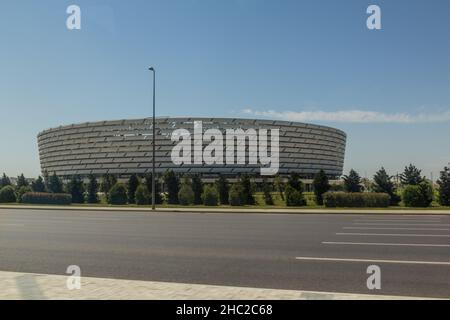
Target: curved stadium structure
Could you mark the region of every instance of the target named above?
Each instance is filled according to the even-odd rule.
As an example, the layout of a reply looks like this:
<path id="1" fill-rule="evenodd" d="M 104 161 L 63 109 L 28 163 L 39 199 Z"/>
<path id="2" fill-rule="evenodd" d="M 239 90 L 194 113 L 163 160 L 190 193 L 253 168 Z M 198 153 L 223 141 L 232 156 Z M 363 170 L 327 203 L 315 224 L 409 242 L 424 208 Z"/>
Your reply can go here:
<path id="1" fill-rule="evenodd" d="M 310 178 L 322 168 L 331 179 L 342 175 L 346 142 L 346 134 L 342 131 L 329 127 L 302 123 L 282 121 L 223 118 L 166 118 L 156 119 L 156 173 L 162 173 L 169 169 L 179 173 L 200 173 L 205 177 L 223 174 L 232 177 L 243 173 L 259 175 L 261 165 L 240 164 L 206 165 L 191 164 L 175 165 L 171 159 L 171 150 L 178 143 L 171 141 L 171 134 L 176 129 L 181 128 L 193 131 L 194 121 L 202 121 L 204 131 L 211 128 L 218 129 L 225 134 L 225 129 L 279 129 L 279 175 L 285 175 L 296 172 L 306 179 Z M 145 119 L 93 122 L 63 126 L 46 130 L 38 134 L 38 145 L 42 172 L 46 171 L 65 178 L 75 175 L 85 177 L 90 174 L 98 176 L 108 173 L 122 177 L 126 177 L 134 173 L 141 175 L 152 172 L 152 118 Z"/>

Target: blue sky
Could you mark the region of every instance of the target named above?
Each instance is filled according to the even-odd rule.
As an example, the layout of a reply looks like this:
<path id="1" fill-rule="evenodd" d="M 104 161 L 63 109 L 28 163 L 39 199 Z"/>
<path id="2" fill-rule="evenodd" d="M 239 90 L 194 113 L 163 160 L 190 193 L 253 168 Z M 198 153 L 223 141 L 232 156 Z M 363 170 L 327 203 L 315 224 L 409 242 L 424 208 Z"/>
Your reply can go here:
<path id="1" fill-rule="evenodd" d="M 28 176 L 36 176 L 40 172 L 36 136 L 40 130 L 60 125 L 88 121 L 145 117 L 151 115 L 151 79 L 146 67 L 153 64 L 157 70 L 157 107 L 159 115 L 178 116 L 184 115 L 289 119 L 328 125 L 347 131 L 348 137 L 345 171 L 354 167 L 363 176 L 370 176 L 383 164 L 393 175 L 411 162 L 422 168 L 425 175 L 437 174 L 450 160 L 450 25 L 449 21 L 450 2 L 443 0 L 392 1 L 244 0 L 115 1 L 53 0 L 3 0 L 0 9 L 0 38 L 2 42 L 0 53 L 0 170 L 12 176 L 23 172 Z M 66 8 L 72 4 L 80 5 L 82 13 L 82 30 L 70 31 L 66 28 Z M 380 5 L 382 13 L 382 30 L 369 31 L 366 27 L 366 9 L 371 4 Z"/>

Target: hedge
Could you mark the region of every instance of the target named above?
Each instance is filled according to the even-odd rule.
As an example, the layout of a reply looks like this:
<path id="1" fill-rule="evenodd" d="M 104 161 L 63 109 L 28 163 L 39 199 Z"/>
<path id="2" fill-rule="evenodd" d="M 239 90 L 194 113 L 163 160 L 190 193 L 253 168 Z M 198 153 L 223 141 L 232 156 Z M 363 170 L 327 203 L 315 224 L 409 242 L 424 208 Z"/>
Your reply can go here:
<path id="1" fill-rule="evenodd" d="M 70 194 L 52 193 L 28 192 L 22 195 L 22 203 L 29 204 L 43 204 L 64 205 L 70 205 L 72 202 L 72 197 Z"/>
<path id="2" fill-rule="evenodd" d="M 335 192 L 326 192 L 323 197 L 325 206 L 328 207 L 389 207 L 390 203 L 390 196 L 385 193 L 357 193 Z"/>
<path id="3" fill-rule="evenodd" d="M 16 196 L 14 190 L 15 189 L 11 186 L 6 186 L 0 189 L 0 203 L 11 203 L 16 202 Z"/>
<path id="4" fill-rule="evenodd" d="M 426 182 L 423 182 L 418 185 L 407 185 L 403 191 L 403 202 L 406 207 L 429 207 L 433 200 L 433 190 L 430 184 Z"/>

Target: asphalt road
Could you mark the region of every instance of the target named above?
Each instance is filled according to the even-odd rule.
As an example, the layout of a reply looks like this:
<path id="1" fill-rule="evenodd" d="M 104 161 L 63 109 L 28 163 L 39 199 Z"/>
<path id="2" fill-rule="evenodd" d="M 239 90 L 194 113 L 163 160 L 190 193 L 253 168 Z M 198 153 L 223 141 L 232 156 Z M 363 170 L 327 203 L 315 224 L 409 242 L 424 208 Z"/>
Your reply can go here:
<path id="1" fill-rule="evenodd" d="M 0 214 L 0 270 L 64 275 L 68 265 L 80 265 L 83 276 L 252 287 L 337 292 L 450 298 L 450 216 L 358 215 L 328 214 L 255 214 L 181 213 L 103 212 L 53 210 L 33 210 L 1 209 Z M 366 285 L 368 265 L 378 265 L 381 269 L 381 290 L 369 290 Z"/>

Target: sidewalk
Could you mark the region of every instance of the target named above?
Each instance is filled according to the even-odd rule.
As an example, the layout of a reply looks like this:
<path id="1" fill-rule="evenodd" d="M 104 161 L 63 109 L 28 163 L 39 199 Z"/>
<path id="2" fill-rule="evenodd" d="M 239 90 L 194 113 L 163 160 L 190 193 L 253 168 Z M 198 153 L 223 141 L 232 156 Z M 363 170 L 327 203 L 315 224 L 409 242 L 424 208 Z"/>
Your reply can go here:
<path id="1" fill-rule="evenodd" d="M 0 300 L 126 300 L 249 300 L 372 300 L 389 300 L 422 299 L 426 298 L 389 296 L 305 291 L 265 289 L 208 285 L 190 284 L 144 281 L 124 280 L 100 278 L 81 277 L 81 289 L 68 290 L 66 282 L 70 276 L 9 272 L 0 271 L 0 282 L 1 286 L 0 295 Z"/>
<path id="2" fill-rule="evenodd" d="M 280 214 L 351 214 L 404 215 L 412 215 L 417 214 L 424 215 L 450 215 L 450 209 L 446 210 L 420 209 L 370 209 L 364 208 L 342 209 L 307 209 L 297 208 L 293 209 L 281 208 L 217 208 L 213 207 L 209 208 L 190 207 L 182 208 L 177 207 L 173 208 L 165 207 L 157 208 L 155 212 L 159 213 L 168 212 L 206 213 L 247 213 Z M 117 206 L 81 206 L 73 205 L 69 206 L 35 205 L 0 205 L 0 209 L 18 209 L 41 210 L 74 210 L 97 211 L 120 211 L 143 212 L 152 212 L 150 207 L 131 207 L 125 206 L 121 207 Z"/>

